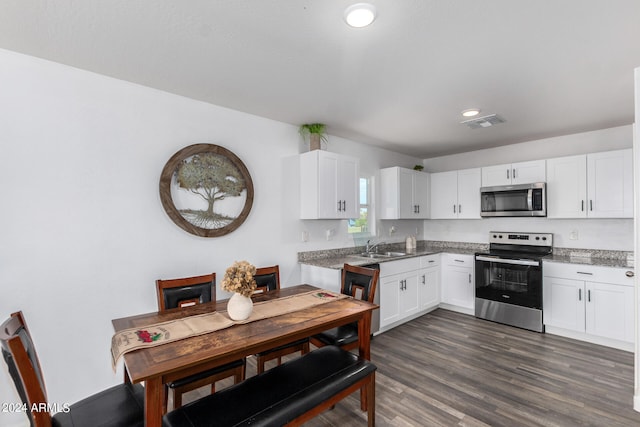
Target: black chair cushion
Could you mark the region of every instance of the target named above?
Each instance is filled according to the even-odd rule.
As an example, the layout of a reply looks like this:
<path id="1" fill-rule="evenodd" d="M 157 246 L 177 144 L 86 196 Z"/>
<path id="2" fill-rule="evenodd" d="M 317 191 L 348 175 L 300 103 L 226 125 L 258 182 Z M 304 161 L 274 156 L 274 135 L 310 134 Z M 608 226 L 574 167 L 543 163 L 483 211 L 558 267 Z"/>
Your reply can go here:
<path id="1" fill-rule="evenodd" d="M 180 387 L 185 385 L 208 377 L 225 371 L 245 365 L 245 359 L 241 359 L 230 363 L 198 373 L 192 375 L 172 382 L 166 385 L 170 388 L 175 388 Z"/>
<path id="2" fill-rule="evenodd" d="M 55 414 L 52 419 L 52 427 L 144 427 L 144 388 L 139 384 L 122 384 L 113 387 L 91 396 L 71 405 L 68 412 L 60 412 Z"/>
<path id="3" fill-rule="evenodd" d="M 341 291 L 344 294 L 354 296 L 353 287 L 361 288 L 363 293 L 361 299 L 367 301 L 369 300 L 372 286 L 373 278 L 372 276 L 365 275 L 356 273 L 351 271 L 344 271 L 344 278 Z"/>
<path id="4" fill-rule="evenodd" d="M 353 323 L 345 325 L 325 331 L 319 334 L 314 335 L 313 338 L 316 339 L 326 345 L 331 345 L 342 346 L 358 341 L 358 327 L 357 323 Z"/>
<path id="5" fill-rule="evenodd" d="M 201 427 L 250 426 L 281 426 L 291 421 L 374 372 L 377 368 L 372 363 L 335 346 L 325 346 L 223 390 L 186 405 L 165 415 L 163 419 L 163 427 L 197 426 Z"/>
<path id="6" fill-rule="evenodd" d="M 276 273 L 270 273 L 268 274 L 258 275 L 254 276 L 257 286 L 257 288 L 266 288 L 267 291 L 275 290 L 278 288 L 277 281 Z"/>
<path id="7" fill-rule="evenodd" d="M 212 286 L 211 282 L 206 282 L 208 283 L 172 288 L 165 288 L 163 291 L 163 296 L 166 309 L 178 307 L 182 301 L 196 300 L 200 303 L 208 302 L 212 300 Z"/>
<path id="8" fill-rule="evenodd" d="M 308 338 L 304 338 L 299 340 L 286 344 L 267 350 L 263 352 L 258 353 L 259 356 L 263 356 L 283 349 L 296 346 L 301 345 L 309 341 L 309 339 Z"/>

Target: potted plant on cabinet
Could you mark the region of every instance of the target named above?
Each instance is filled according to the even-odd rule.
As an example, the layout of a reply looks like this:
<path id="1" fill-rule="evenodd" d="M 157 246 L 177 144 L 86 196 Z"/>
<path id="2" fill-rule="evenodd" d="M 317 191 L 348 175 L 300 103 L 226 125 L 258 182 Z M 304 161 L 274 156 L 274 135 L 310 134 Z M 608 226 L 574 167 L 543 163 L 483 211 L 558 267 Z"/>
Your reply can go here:
<path id="1" fill-rule="evenodd" d="M 310 150 L 316 150 L 321 149 L 321 145 L 322 141 L 328 141 L 325 133 L 326 129 L 326 125 L 321 123 L 312 123 L 310 124 L 304 124 L 299 127 L 299 132 L 304 139 L 309 138 L 310 144 Z"/>

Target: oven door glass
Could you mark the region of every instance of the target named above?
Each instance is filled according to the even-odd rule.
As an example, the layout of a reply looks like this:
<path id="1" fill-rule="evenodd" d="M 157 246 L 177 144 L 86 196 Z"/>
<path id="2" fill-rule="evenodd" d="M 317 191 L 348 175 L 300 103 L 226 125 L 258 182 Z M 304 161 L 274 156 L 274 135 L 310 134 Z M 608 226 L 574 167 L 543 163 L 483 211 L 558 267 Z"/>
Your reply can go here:
<path id="1" fill-rule="evenodd" d="M 524 262 L 536 265 L 520 265 L 518 260 L 492 261 L 476 260 L 476 298 L 479 298 L 507 303 L 531 308 L 542 309 L 542 277 L 541 262 L 532 260 Z"/>

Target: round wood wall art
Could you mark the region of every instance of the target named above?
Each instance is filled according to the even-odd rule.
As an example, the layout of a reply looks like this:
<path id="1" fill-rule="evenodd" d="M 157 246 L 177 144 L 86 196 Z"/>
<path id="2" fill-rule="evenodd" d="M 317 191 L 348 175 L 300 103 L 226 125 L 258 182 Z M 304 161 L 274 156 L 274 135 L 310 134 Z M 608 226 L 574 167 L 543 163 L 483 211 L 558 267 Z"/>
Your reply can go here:
<path id="1" fill-rule="evenodd" d="M 184 148 L 173 155 L 163 168 L 159 186 L 161 202 L 168 215 L 179 227 L 192 234 L 204 237 L 216 237 L 225 235 L 237 229 L 246 219 L 252 207 L 254 192 L 251 176 L 243 162 L 232 152 L 220 146 L 211 144 L 196 144 Z"/>

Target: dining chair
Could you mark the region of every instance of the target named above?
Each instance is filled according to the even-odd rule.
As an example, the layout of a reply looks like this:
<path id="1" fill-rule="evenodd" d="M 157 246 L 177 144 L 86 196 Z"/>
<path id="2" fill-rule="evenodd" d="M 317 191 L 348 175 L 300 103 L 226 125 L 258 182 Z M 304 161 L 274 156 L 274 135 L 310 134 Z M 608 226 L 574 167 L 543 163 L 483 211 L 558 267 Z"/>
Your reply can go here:
<path id="1" fill-rule="evenodd" d="M 213 273 L 199 276 L 156 281 L 158 303 L 159 311 L 162 312 L 171 309 L 177 309 L 216 300 L 215 289 L 215 283 L 216 275 Z M 182 395 L 187 392 L 211 384 L 211 393 L 215 393 L 215 382 L 233 376 L 236 384 L 244 380 L 246 362 L 244 358 L 224 365 L 211 368 L 188 376 L 179 380 L 173 381 L 167 384 L 168 391 L 173 391 L 173 404 L 174 410 L 182 405 Z M 166 414 L 169 393 L 167 393 L 165 399 L 163 410 Z"/>
<path id="2" fill-rule="evenodd" d="M 140 384 L 123 383 L 102 391 L 73 404 L 57 407 L 58 412 L 52 416 L 49 410 L 57 406 L 48 403 L 44 377 L 32 338 L 22 312 L 14 312 L 0 327 L 0 341 L 1 351 L 18 394 L 27 409 L 26 413 L 32 427 L 42 427 L 103 426 L 121 426 L 144 427 L 144 387 Z"/>
<path id="3" fill-rule="evenodd" d="M 309 352 L 309 338 L 304 338 L 257 354 L 257 373 L 262 373 L 265 369 L 265 363 L 271 360 L 277 359 L 277 366 L 281 364 L 283 356 L 294 353 L 299 351 L 302 355 Z M 280 289 L 279 265 L 268 267 L 257 268 L 254 277 L 257 283 L 257 287 L 253 294 L 258 294 L 263 292 Z"/>
<path id="4" fill-rule="evenodd" d="M 380 270 L 344 264 L 342 274 L 341 293 L 352 296 L 359 299 L 373 303 Z M 359 344 L 358 329 L 358 324 L 356 322 L 334 328 L 315 335 L 310 338 L 310 342 L 317 347 L 321 347 L 327 345 L 335 345 L 347 350 L 351 350 L 357 348 Z"/>

